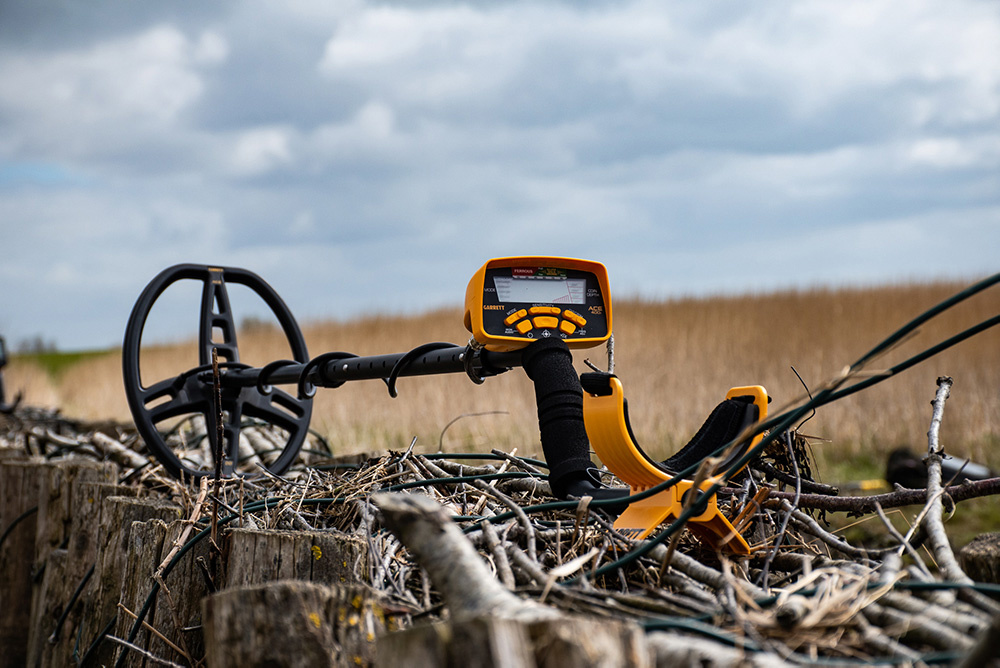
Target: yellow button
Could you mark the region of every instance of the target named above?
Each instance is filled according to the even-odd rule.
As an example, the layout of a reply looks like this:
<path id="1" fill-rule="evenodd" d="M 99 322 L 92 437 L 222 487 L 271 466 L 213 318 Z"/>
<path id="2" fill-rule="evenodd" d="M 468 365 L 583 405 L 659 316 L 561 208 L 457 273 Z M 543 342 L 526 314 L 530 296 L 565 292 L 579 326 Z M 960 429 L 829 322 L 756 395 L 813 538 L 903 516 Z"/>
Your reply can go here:
<path id="1" fill-rule="evenodd" d="M 555 329 L 558 325 L 558 319 L 554 317 L 540 316 L 533 319 L 534 326 L 537 328 L 544 328 Z"/>
<path id="2" fill-rule="evenodd" d="M 516 326 L 518 333 L 525 334 L 533 329 L 532 324 L 530 320 L 526 320 L 519 322 Z"/>
<path id="3" fill-rule="evenodd" d="M 572 335 L 576 330 L 576 326 L 570 322 L 566 321 L 562 321 L 559 326 L 560 331 L 561 331 L 568 335 Z"/>
<path id="4" fill-rule="evenodd" d="M 561 309 L 558 307 L 554 307 L 537 306 L 529 308 L 529 313 L 533 315 L 558 315 L 561 313 Z"/>
<path id="5" fill-rule="evenodd" d="M 563 318 L 572 322 L 576 325 L 580 327 L 584 326 L 587 322 L 586 319 L 581 316 L 577 313 L 573 311 L 568 310 L 562 313 Z"/>
<path id="6" fill-rule="evenodd" d="M 516 312 L 506 317 L 503 321 L 505 325 L 509 326 L 527 315 L 526 309 L 521 309 Z"/>

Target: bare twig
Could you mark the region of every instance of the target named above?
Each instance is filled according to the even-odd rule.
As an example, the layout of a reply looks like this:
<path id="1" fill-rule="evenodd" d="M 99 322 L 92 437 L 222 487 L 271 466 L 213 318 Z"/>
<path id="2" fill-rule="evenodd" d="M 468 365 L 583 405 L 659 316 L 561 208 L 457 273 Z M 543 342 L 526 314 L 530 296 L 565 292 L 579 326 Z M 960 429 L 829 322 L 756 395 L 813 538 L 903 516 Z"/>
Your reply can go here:
<path id="1" fill-rule="evenodd" d="M 191 658 L 189 654 L 168 639 L 158 630 L 147 622 L 143 621 L 141 626 L 160 640 L 178 654 L 182 656 L 190 662 Z M 123 604 L 120 601 L 117 608 L 134 620 L 138 618 L 136 614 L 130 610 Z M 129 648 L 142 652 L 144 651 L 134 645 Z M 146 658 L 151 658 L 148 654 Z"/>
<path id="2" fill-rule="evenodd" d="M 483 524 L 483 536 L 486 544 L 493 556 L 501 582 L 509 589 L 513 590 L 516 586 L 516 582 L 507 557 L 506 553 L 501 545 L 500 540 L 492 523 L 487 522 Z"/>
<path id="3" fill-rule="evenodd" d="M 930 577 L 930 572 L 917 550 L 911 544 L 908 538 L 902 535 L 895 527 L 885 514 L 880 505 L 876 503 L 876 510 L 880 519 L 887 530 L 900 544 L 897 550 L 897 555 L 901 556 L 904 551 L 913 559 L 915 564 L 925 576 Z"/>
<path id="4" fill-rule="evenodd" d="M 814 494 L 801 494 L 799 507 L 834 512 L 843 512 L 856 516 L 875 513 L 875 503 L 885 509 L 924 504 L 928 498 L 926 489 L 901 489 L 895 491 L 876 495 L 838 497 Z M 943 491 L 955 502 L 1000 494 L 1000 477 L 946 486 Z M 772 491 L 767 507 L 773 507 L 778 499 L 794 499 L 794 493 Z"/>
<path id="5" fill-rule="evenodd" d="M 166 556 L 161 562 L 156 571 L 156 577 L 161 576 L 166 567 L 180 549 L 187 541 L 196 523 L 201 516 L 208 491 L 208 481 L 207 477 L 202 477 L 199 482 L 199 493 L 194 505 L 194 509 L 191 515 L 185 523 L 185 528 L 174 542 L 170 550 Z"/>
<path id="6" fill-rule="evenodd" d="M 933 409 L 930 427 L 928 431 L 927 482 L 928 510 L 923 523 L 928 535 L 927 542 L 943 575 L 949 580 L 968 584 L 973 581 L 961 570 L 944 529 L 942 518 L 942 482 L 941 459 L 943 448 L 940 443 L 939 435 L 945 403 L 949 396 L 953 382 L 950 377 L 939 377 L 937 381 L 938 389 L 932 403 Z"/>
<path id="7" fill-rule="evenodd" d="M 184 668 L 183 666 L 162 658 L 156 656 L 136 645 L 125 640 L 109 634 L 106 638 L 121 645 L 131 651 L 138 653 L 146 659 L 160 665 L 166 666 L 170 668 Z"/>

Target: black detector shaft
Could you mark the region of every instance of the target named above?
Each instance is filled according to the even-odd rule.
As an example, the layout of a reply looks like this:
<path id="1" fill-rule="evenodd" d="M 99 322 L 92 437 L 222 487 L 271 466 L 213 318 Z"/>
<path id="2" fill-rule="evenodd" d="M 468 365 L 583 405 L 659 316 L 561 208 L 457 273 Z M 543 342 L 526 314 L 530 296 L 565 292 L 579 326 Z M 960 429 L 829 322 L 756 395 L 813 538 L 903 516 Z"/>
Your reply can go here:
<path id="1" fill-rule="evenodd" d="M 226 370 L 222 377 L 223 387 L 264 387 L 277 384 L 303 384 L 304 394 L 310 393 L 308 386 L 331 388 L 338 387 L 348 381 L 380 379 L 388 381 L 399 376 L 415 376 L 465 372 L 470 371 L 478 378 L 495 375 L 521 365 L 522 351 L 506 352 L 494 352 L 451 344 L 440 344 L 441 348 L 413 356 L 410 352 L 360 357 L 347 353 L 326 353 L 305 364 L 293 363 L 255 368 L 237 368 Z M 200 379 L 208 379 L 211 371 L 201 373 Z"/>

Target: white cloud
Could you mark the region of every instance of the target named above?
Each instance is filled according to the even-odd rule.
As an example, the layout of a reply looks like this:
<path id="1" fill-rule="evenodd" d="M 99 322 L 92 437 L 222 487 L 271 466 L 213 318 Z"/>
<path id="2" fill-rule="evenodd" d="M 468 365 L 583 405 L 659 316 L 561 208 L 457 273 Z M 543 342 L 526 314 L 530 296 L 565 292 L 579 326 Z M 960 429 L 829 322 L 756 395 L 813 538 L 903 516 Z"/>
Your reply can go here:
<path id="1" fill-rule="evenodd" d="M 229 53 L 229 46 L 226 40 L 222 38 L 219 34 L 212 32 L 204 32 L 199 37 L 197 41 L 194 45 L 193 56 L 193 62 L 203 65 L 216 65 L 225 61 Z"/>
<path id="2" fill-rule="evenodd" d="M 541 9 L 525 5 L 521 9 L 448 5 L 425 8 L 389 6 L 368 8 L 344 19 L 326 45 L 319 67 L 325 74 L 355 81 L 366 80 L 376 89 L 411 103 L 438 108 L 447 103 L 464 102 L 490 91 L 496 94 L 532 56 L 531 49 L 543 42 L 564 16 L 573 16 L 573 10 L 555 4 Z"/>
<path id="3" fill-rule="evenodd" d="M 159 122 L 169 121 L 194 102 L 202 92 L 204 84 L 197 70 L 200 66 L 219 63 L 226 55 L 226 43 L 220 36 L 206 32 L 196 43 L 171 26 L 160 26 L 129 38 L 96 45 L 88 49 L 40 55 L 8 55 L 3 58 L 5 74 L 0 81 L 0 102 L 6 108 L 50 118 L 71 119 L 80 124 L 111 123 L 138 118 Z"/>
<path id="4" fill-rule="evenodd" d="M 236 139 L 231 156 L 231 164 L 237 175 L 257 176 L 289 164 L 293 161 L 292 144 L 292 132 L 289 128 L 272 127 L 270 128 L 258 128 L 241 133 Z"/>
<path id="5" fill-rule="evenodd" d="M 360 109 L 355 120 L 355 127 L 363 134 L 374 139 L 384 139 L 390 136 L 394 129 L 395 117 L 391 108 L 384 104 L 377 102 L 370 102 Z"/>
<path id="6" fill-rule="evenodd" d="M 587 10 L 569 4 L 407 7 L 360 7 L 341 21 L 326 45 L 320 67 L 328 76 L 361 83 L 387 99 L 404 101 L 423 112 L 451 115 L 472 105 L 483 114 L 505 115 L 516 105 L 517 82 L 531 87 L 520 92 L 544 101 L 564 93 L 566 87 L 584 83 L 592 85 L 592 106 L 605 94 L 626 94 L 629 102 L 660 107 L 697 89 L 739 104 L 739 99 L 767 100 L 798 118 L 808 118 L 852 97 L 877 96 L 907 126 L 980 122 L 1000 112 L 1000 21 L 991 3 L 950 3 L 946 9 L 931 1 L 842 2 L 834 0 L 808 0 L 796 3 L 758 3 L 707 19 L 708 10 L 644 1 Z M 535 69 L 552 77 L 541 84 L 530 76 Z M 559 109 L 562 116 L 588 110 Z"/>
<path id="7" fill-rule="evenodd" d="M 944 169 L 977 167 L 992 170 L 1000 170 L 1000 134 L 986 134 L 959 138 L 953 137 L 929 137 L 916 140 L 906 147 L 905 156 L 913 165 L 924 165 Z"/>

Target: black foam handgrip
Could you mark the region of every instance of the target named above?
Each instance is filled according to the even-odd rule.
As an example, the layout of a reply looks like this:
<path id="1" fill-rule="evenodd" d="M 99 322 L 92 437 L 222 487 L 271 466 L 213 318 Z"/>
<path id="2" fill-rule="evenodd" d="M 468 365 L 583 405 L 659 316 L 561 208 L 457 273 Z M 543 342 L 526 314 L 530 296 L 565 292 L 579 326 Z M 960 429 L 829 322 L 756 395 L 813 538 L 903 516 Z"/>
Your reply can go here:
<path id="1" fill-rule="evenodd" d="M 579 378 L 572 364 L 572 356 L 566 344 L 560 339 L 541 339 L 527 347 L 523 354 L 523 366 L 528 376 L 534 383 L 540 434 L 544 457 L 549 467 L 549 483 L 554 495 L 560 498 L 566 498 L 569 483 L 586 476 L 587 469 L 593 468 L 590 456 L 590 448 L 583 418 L 583 392 Z"/>

